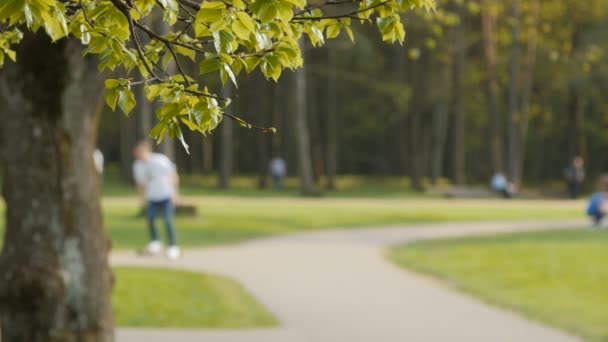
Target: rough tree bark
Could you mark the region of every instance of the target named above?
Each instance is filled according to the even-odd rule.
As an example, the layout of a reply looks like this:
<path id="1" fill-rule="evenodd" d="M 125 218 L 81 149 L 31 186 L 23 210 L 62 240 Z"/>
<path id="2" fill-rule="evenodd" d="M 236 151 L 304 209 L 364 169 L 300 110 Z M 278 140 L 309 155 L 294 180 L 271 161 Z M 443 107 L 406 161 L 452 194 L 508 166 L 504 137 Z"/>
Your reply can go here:
<path id="1" fill-rule="evenodd" d="M 312 164 L 311 160 L 310 141 L 307 118 L 307 108 L 306 73 L 303 68 L 298 68 L 295 73 L 295 124 L 297 145 L 298 157 L 298 164 L 300 180 L 300 189 L 303 195 L 312 195 L 314 191 L 314 186 Z M 301 44 L 303 51 L 304 49 L 303 44 Z"/>
<path id="2" fill-rule="evenodd" d="M 111 289 L 111 273 L 108 263 L 109 242 L 103 229 L 99 198 L 98 180 L 92 160 L 99 111 L 93 104 L 103 92 L 103 82 L 96 68 L 96 61 L 88 57 L 82 58 L 80 43 L 66 39 L 51 44 L 46 35 L 27 33 L 18 49 L 19 62 L 4 66 L 0 80 L 0 121 L 0 151 L 3 179 L 3 194 L 6 204 L 6 228 L 0 262 L 0 318 L 3 341 L 113 341 L 113 322 L 110 299 Z"/>
<path id="3" fill-rule="evenodd" d="M 486 82 L 485 90 L 486 102 L 490 122 L 489 133 L 490 147 L 489 151 L 492 168 L 492 173 L 503 172 L 502 145 L 501 141 L 500 126 L 498 103 L 498 85 L 496 67 L 496 40 L 495 33 L 497 16 L 494 2 L 490 0 L 483 0 L 481 12 L 483 40 L 486 69 Z"/>

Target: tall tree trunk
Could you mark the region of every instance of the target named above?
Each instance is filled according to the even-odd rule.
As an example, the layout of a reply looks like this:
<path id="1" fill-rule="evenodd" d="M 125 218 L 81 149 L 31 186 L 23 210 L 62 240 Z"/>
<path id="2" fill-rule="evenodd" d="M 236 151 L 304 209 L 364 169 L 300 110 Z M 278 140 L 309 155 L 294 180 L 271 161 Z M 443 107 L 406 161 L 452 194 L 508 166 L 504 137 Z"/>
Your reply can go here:
<path id="1" fill-rule="evenodd" d="M 307 118 L 307 100 L 306 73 L 303 68 L 298 68 L 295 73 L 295 122 L 298 157 L 298 164 L 300 180 L 300 188 L 303 195 L 309 195 L 313 194 L 314 190 L 313 172 L 312 168 L 310 144 L 309 132 Z M 301 45 L 302 50 L 304 50 L 302 42 Z"/>
<path id="2" fill-rule="evenodd" d="M 538 20 L 540 12 L 540 0 L 530 0 L 530 11 L 528 25 L 527 49 L 524 62 L 525 70 L 523 78 L 520 113 L 521 113 L 520 130 L 520 152 L 519 175 L 523 178 L 523 173 L 525 161 L 526 144 L 527 136 L 530 107 L 536 60 L 538 39 Z"/>
<path id="3" fill-rule="evenodd" d="M 133 90 L 136 96 L 137 105 L 134 109 L 134 115 L 136 119 L 137 130 L 136 131 L 137 140 L 147 139 L 149 135 L 152 128 L 152 121 L 154 113 L 152 104 L 146 97 L 143 87 L 136 87 Z M 129 120 L 133 121 L 131 117 Z"/>
<path id="4" fill-rule="evenodd" d="M 27 33 L 18 48 L 18 64 L 7 64 L 2 71 L 0 82 L 0 120 L 0 151 L 3 179 L 3 195 L 6 205 L 6 227 L 2 252 L 0 256 L 0 320 L 3 341 L 113 341 L 113 322 L 110 299 L 111 289 L 111 273 L 108 262 L 109 242 L 103 230 L 99 198 L 98 180 L 92 157 L 99 112 L 94 104 L 102 93 L 103 82 L 96 69 L 96 62 L 90 57 L 82 58 L 79 41 L 67 40 L 51 43 L 46 35 L 40 32 L 36 35 Z"/>
<path id="5" fill-rule="evenodd" d="M 135 133 L 137 129 L 135 120 L 131 120 L 121 113 L 116 112 L 114 115 L 120 115 L 119 121 L 120 159 L 120 170 L 122 179 L 126 181 L 133 181 L 132 169 L 132 165 L 134 161 L 132 150 L 138 140 Z"/>
<path id="6" fill-rule="evenodd" d="M 464 106 L 464 93 L 463 89 L 464 71 L 467 50 L 466 41 L 465 11 L 462 4 L 455 4 L 460 20 L 459 25 L 453 29 L 454 37 L 454 57 L 452 71 L 452 142 L 451 151 L 452 181 L 456 184 L 463 184 L 466 182 L 465 163 L 465 150 L 464 139 L 465 129 Z"/>
<path id="7" fill-rule="evenodd" d="M 335 50 L 330 47 L 327 48 L 329 67 L 327 98 L 327 145 L 326 149 L 327 171 L 327 189 L 332 190 L 336 188 L 337 158 L 338 149 L 337 146 L 338 100 L 337 77 L 337 54 Z"/>
<path id="8" fill-rule="evenodd" d="M 440 102 L 435 107 L 433 115 L 433 130 L 432 134 L 433 138 L 431 157 L 431 175 L 432 183 L 436 184 L 438 179 L 442 176 L 446 137 L 448 107 L 447 104 L 450 92 L 450 65 L 447 63 L 441 66 L 440 78 L 443 89 Z"/>
<path id="9" fill-rule="evenodd" d="M 212 172 L 213 168 L 213 142 L 211 137 L 209 136 L 203 138 L 201 142 L 202 146 L 201 145 L 202 155 L 202 162 L 201 165 L 203 174 L 208 174 Z"/>
<path id="10" fill-rule="evenodd" d="M 519 98 L 518 100 L 519 88 L 520 58 L 520 5 L 519 0 L 512 0 L 511 45 L 509 91 L 508 112 L 508 176 L 509 180 L 517 184 L 520 182 L 519 168 L 520 158 L 520 145 L 519 130 L 520 126 L 519 119 Z"/>
<path id="11" fill-rule="evenodd" d="M 176 163 L 175 139 L 169 139 L 167 136 L 161 143 L 158 147 L 159 152 L 165 155 L 170 159 Z M 159 15 L 152 18 L 153 22 L 153 26 L 159 34 L 163 35 L 167 34 L 171 32 L 171 28 L 169 24 L 163 20 L 161 16 Z M 167 67 L 167 74 L 173 74 L 177 72 L 177 67 L 174 61 L 171 61 Z M 159 102 L 155 102 L 153 108 L 154 113 L 161 105 Z"/>
<path id="12" fill-rule="evenodd" d="M 267 110 L 270 105 L 269 101 L 274 98 L 269 96 L 269 84 L 259 75 L 256 80 L 257 87 L 253 89 L 252 94 L 251 103 L 255 104 L 256 112 L 255 114 L 258 119 L 258 124 L 264 127 L 269 126 L 267 120 L 268 115 Z M 263 189 L 267 187 L 268 164 L 270 159 L 268 155 L 268 148 L 269 136 L 264 133 L 257 132 L 256 135 L 258 174 L 257 189 Z"/>
<path id="13" fill-rule="evenodd" d="M 225 117 L 221 123 L 220 157 L 219 174 L 219 188 L 224 189 L 228 189 L 230 186 L 230 179 L 232 175 L 233 165 L 233 121 L 230 119 Z M 222 96 L 228 98 L 232 96 L 232 86 L 228 81 L 222 90 Z M 231 111 L 231 106 L 225 109 L 229 114 Z"/>
<path id="14" fill-rule="evenodd" d="M 486 102 L 490 124 L 489 131 L 490 147 L 489 151 L 492 168 L 492 173 L 503 172 L 502 145 L 501 141 L 499 112 L 498 105 L 498 84 L 496 70 L 496 39 L 495 34 L 497 18 L 495 4 L 492 0 L 484 0 L 482 3 L 482 8 L 481 12 L 483 40 L 486 69 L 486 83 L 485 90 Z"/>
<path id="15" fill-rule="evenodd" d="M 426 57 L 423 53 L 418 60 L 409 62 L 409 68 L 410 84 L 414 85 L 412 91 L 412 99 L 410 102 L 408 136 L 409 136 L 409 153 L 411 161 L 409 174 L 412 188 L 417 191 L 425 190 L 422 182 L 423 172 L 423 168 L 425 148 L 422 120 L 422 116 L 425 109 L 426 75 L 424 75 Z"/>

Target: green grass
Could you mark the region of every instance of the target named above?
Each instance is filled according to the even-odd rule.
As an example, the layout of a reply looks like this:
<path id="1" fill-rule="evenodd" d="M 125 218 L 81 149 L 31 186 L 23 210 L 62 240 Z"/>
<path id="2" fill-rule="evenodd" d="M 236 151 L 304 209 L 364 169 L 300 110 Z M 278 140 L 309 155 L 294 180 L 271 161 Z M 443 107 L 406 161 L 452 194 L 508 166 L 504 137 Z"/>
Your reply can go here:
<path id="1" fill-rule="evenodd" d="M 565 330 L 591 341 L 608 341 L 608 232 L 579 230 L 512 234 L 489 237 L 477 237 L 418 242 L 393 249 L 389 257 L 398 264 L 446 280 L 450 285 L 479 297 L 488 302 L 515 310 L 529 317 Z"/>
<path id="2" fill-rule="evenodd" d="M 560 201 L 520 200 L 506 201 L 499 199 L 469 200 L 459 199 L 401 198 L 323 198 L 224 196 L 205 196 L 188 197 L 184 199 L 196 205 L 199 211 L 199 217 L 178 217 L 176 221 L 178 232 L 178 242 L 186 247 L 224 244 L 273 235 L 331 228 L 351 228 L 374 225 L 491 220 L 565 218 L 580 217 L 584 204 L 580 202 Z M 147 231 L 145 219 L 137 216 L 140 204 L 135 196 L 111 196 L 103 198 L 104 222 L 113 242 L 113 248 L 124 249 L 141 248 L 147 241 Z M 158 224 L 162 234 L 164 228 L 159 220 Z M 0 231 L 4 222 L 0 219 Z"/>
<path id="3" fill-rule="evenodd" d="M 116 284 L 113 294 L 113 304 L 116 322 L 119 326 L 141 327 L 233 328 L 245 328 L 275 326 L 277 321 L 237 283 L 227 278 L 203 274 L 172 270 L 119 267 L 114 269 Z"/>
<path id="4" fill-rule="evenodd" d="M 191 197 L 186 200 L 196 204 L 199 210 L 199 218 L 180 217 L 176 220 L 179 243 L 185 246 L 199 246 L 232 243 L 258 237 L 338 227 L 347 228 L 374 225 L 401 224 L 429 222 L 558 218 L 580 217 L 581 204 L 563 201 L 514 201 L 492 200 L 444 200 L 422 199 L 386 199 L 270 198 L 230 197 L 210 196 L 208 197 Z M 105 223 L 112 239 L 114 248 L 136 248 L 146 244 L 147 235 L 145 219 L 135 216 L 139 209 L 138 203 L 134 197 L 112 197 L 103 200 Z M 162 225 L 159 221 L 159 226 L 162 232 Z"/>

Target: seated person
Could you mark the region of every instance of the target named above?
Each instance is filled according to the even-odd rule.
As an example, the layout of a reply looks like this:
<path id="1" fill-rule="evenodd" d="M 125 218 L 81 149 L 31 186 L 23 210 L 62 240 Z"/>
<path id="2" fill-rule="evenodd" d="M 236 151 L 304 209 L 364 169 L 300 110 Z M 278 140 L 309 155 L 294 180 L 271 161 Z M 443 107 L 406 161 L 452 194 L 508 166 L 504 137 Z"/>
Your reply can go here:
<path id="1" fill-rule="evenodd" d="M 593 225 L 597 227 L 601 225 L 603 219 L 606 214 L 608 206 L 608 201 L 606 201 L 608 198 L 608 175 L 602 175 L 600 182 L 600 186 L 602 191 L 592 194 L 587 207 L 586 213 L 592 220 Z"/>
<path id="2" fill-rule="evenodd" d="M 515 186 L 509 182 L 503 173 L 499 172 L 494 174 L 491 180 L 491 187 L 492 191 L 501 194 L 505 198 L 511 198 L 515 192 Z"/>

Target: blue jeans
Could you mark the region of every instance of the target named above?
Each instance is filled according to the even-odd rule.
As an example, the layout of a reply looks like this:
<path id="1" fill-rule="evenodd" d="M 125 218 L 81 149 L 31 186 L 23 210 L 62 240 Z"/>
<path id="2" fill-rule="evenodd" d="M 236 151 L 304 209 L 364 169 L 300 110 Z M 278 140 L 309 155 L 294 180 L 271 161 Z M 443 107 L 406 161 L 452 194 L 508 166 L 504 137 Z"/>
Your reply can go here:
<path id="1" fill-rule="evenodd" d="M 157 215 L 157 211 L 160 211 L 162 214 L 166 229 L 169 242 L 169 246 L 176 246 L 176 237 L 174 223 L 174 207 L 171 199 L 167 199 L 160 201 L 148 201 L 147 208 L 147 214 L 150 236 L 153 241 L 160 240 L 157 229 L 155 224 L 155 220 Z"/>

